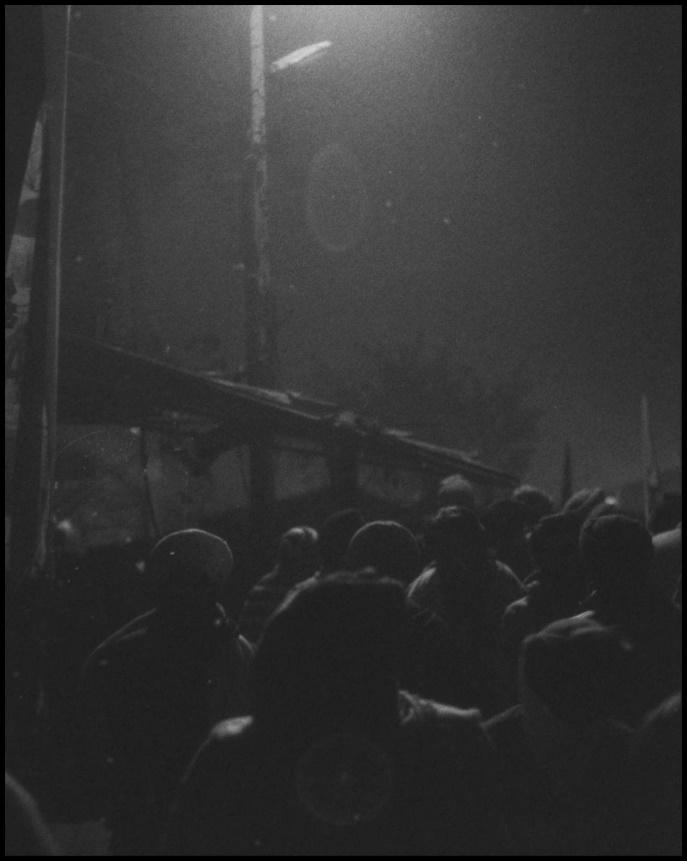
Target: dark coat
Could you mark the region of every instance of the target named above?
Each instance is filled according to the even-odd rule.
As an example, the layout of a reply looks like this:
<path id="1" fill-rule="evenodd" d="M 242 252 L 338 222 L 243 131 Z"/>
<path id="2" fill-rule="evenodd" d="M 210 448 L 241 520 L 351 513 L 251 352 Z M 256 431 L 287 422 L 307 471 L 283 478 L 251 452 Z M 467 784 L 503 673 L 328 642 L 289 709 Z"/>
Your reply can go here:
<path id="1" fill-rule="evenodd" d="M 138 617 L 107 639 L 90 656 L 84 668 L 82 688 L 82 718 L 84 752 L 94 795 L 103 801 L 116 848 L 152 846 L 181 776 L 210 728 L 221 718 L 246 712 L 247 677 L 253 650 L 219 604 L 201 621 L 170 619 L 156 609 Z"/>
<path id="2" fill-rule="evenodd" d="M 365 733 L 342 726 L 319 737 L 284 738 L 249 717 L 230 720 L 217 726 L 197 756 L 185 780 L 170 823 L 166 851 L 172 854 L 215 855 L 418 854 L 502 851 L 503 837 L 495 801 L 491 753 L 476 712 L 464 712 L 401 692 L 397 720 L 382 733 Z"/>

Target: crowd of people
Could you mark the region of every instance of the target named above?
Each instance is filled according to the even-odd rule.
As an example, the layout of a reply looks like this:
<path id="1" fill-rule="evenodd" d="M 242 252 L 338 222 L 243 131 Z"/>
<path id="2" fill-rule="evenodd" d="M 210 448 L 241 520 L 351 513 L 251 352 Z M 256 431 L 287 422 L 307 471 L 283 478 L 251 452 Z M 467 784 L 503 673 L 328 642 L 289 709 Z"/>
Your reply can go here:
<path id="1" fill-rule="evenodd" d="M 667 520 L 655 535 L 598 489 L 580 491 L 558 509 L 544 492 L 526 486 L 481 511 L 467 480 L 452 475 L 439 488 L 437 509 L 418 532 L 392 520 L 369 522 L 358 509 L 340 510 L 318 525 L 297 525 L 282 536 L 272 570 L 258 580 L 243 601 L 225 601 L 235 556 L 223 538 L 196 528 L 162 537 L 145 560 L 150 609 L 109 635 L 81 665 L 72 692 L 72 778 L 78 775 L 83 819 L 105 819 L 112 853 L 181 855 L 442 854 L 681 854 L 681 524 Z M 6 776 L 6 854 L 51 854 L 57 851 L 26 788 Z"/>

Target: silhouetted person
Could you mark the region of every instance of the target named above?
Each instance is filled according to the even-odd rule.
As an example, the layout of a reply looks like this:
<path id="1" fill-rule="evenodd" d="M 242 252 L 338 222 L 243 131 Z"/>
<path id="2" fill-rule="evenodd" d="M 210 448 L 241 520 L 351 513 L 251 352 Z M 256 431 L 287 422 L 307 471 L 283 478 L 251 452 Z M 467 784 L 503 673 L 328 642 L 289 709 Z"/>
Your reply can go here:
<path id="1" fill-rule="evenodd" d="M 530 528 L 531 516 L 525 505 L 513 500 L 502 500 L 490 505 L 479 517 L 485 529 L 490 552 L 493 556 L 512 570 L 521 582 L 531 573 L 532 563 L 527 542 L 527 536 Z"/>
<path id="2" fill-rule="evenodd" d="M 409 625 L 408 641 L 401 672 L 400 681 L 404 688 L 415 693 L 443 701 L 452 702 L 454 687 L 450 640 L 446 623 L 430 611 L 419 606 L 408 597 L 407 602 Z M 405 527 L 394 521 L 375 521 L 361 527 L 352 538 L 344 560 L 347 570 L 354 571 L 366 568 L 374 569 L 377 575 L 397 581 L 405 588 L 419 574 L 420 552 L 415 536 Z"/>
<path id="3" fill-rule="evenodd" d="M 5 777 L 5 856 L 42 856 L 59 854 L 48 827 L 39 811 L 35 801 L 23 787 L 6 772 Z"/>
<path id="4" fill-rule="evenodd" d="M 474 490 L 472 484 L 461 475 L 456 474 L 445 477 L 440 483 L 437 494 L 439 508 L 454 506 L 464 507 L 474 511 L 476 506 Z"/>
<path id="5" fill-rule="evenodd" d="M 226 721 L 215 728 L 184 781 L 171 820 L 166 850 L 180 854 L 237 854 L 254 855 L 401 854 L 498 850 L 501 846 L 500 818 L 496 815 L 489 749 L 474 712 L 464 712 L 398 691 L 398 665 L 405 627 L 404 594 L 399 584 L 366 575 L 338 574 L 312 582 L 293 593 L 271 619 L 258 648 L 254 668 L 253 708 L 250 716 Z"/>
<path id="6" fill-rule="evenodd" d="M 148 571 L 156 586 L 157 606 L 112 635 L 90 656 L 83 677 L 84 740 L 96 791 L 100 782 L 106 794 L 108 823 L 114 849 L 138 850 L 153 847 L 177 783 L 209 728 L 223 717 L 244 712 L 247 705 L 247 676 L 252 650 L 217 599 L 234 563 L 228 544 L 216 536 L 194 528 L 169 535 L 159 541 L 149 556 Z"/>
<path id="7" fill-rule="evenodd" d="M 319 570 L 320 564 L 317 532 L 309 527 L 295 527 L 284 533 L 279 544 L 275 567 L 256 584 L 248 594 L 239 619 L 239 628 L 243 636 L 252 643 L 258 642 L 270 617 L 293 587 L 299 583 L 311 577 Z"/>
<path id="8" fill-rule="evenodd" d="M 675 600 L 677 591 L 681 584 L 682 566 L 682 526 L 680 522 L 675 528 L 653 535 L 652 541 L 654 548 L 654 555 L 652 569 L 656 584 L 668 597 Z M 675 603 L 681 604 L 681 598 Z"/>
<path id="9" fill-rule="evenodd" d="M 586 521 L 580 536 L 580 558 L 592 593 L 585 603 L 589 610 L 584 615 L 606 625 L 618 628 L 634 647 L 632 686 L 628 686 L 626 720 L 636 722 L 648 710 L 681 687 L 682 639 L 681 612 L 657 586 L 652 576 L 653 548 L 651 536 L 642 524 L 624 515 L 607 515 Z"/>
<path id="10" fill-rule="evenodd" d="M 344 558 L 344 566 L 346 570 L 354 571 L 367 567 L 373 567 L 380 576 L 393 578 L 406 586 L 416 578 L 420 572 L 420 552 L 414 535 L 404 526 L 394 521 L 375 521 L 362 526 L 352 537 Z"/>
<path id="11" fill-rule="evenodd" d="M 495 747 L 503 807 L 515 854 L 531 855 L 554 854 L 622 854 L 626 846 L 628 827 L 626 807 L 630 729 L 614 719 L 622 689 L 622 680 L 628 675 L 630 647 L 617 632 L 591 621 L 563 620 L 524 640 L 519 677 L 519 704 L 486 722 L 485 728 Z"/>
<path id="12" fill-rule="evenodd" d="M 660 501 L 652 513 L 649 524 L 649 529 L 653 536 L 675 529 L 682 522 L 682 497 L 681 493 L 669 492 L 665 492 Z"/>
<path id="13" fill-rule="evenodd" d="M 585 586 L 579 555 L 579 539 L 580 525 L 576 517 L 566 514 L 544 517 L 534 528 L 528 540 L 531 555 L 535 568 L 525 596 L 519 599 L 507 608 L 502 623 L 504 648 L 515 669 L 520 646 L 525 637 L 540 630 L 551 622 L 572 616 L 579 612 Z"/>
<path id="14" fill-rule="evenodd" d="M 631 760 L 631 772 L 632 804 L 630 811 L 631 830 L 629 848 L 634 854 L 648 855 L 682 855 L 682 696 L 680 692 L 672 696 L 647 715 L 640 725 L 633 741 Z"/>
<path id="15" fill-rule="evenodd" d="M 500 644 L 501 620 L 507 606 L 525 593 L 515 574 L 503 564 L 489 558 L 485 531 L 475 513 L 465 508 L 450 507 L 440 510 L 430 523 L 427 539 L 436 563 L 426 569 L 411 585 L 408 591 L 409 598 L 445 621 L 451 635 L 456 677 L 455 701 L 462 705 L 474 705 L 489 714 L 505 706 L 505 669 Z"/>
<path id="16" fill-rule="evenodd" d="M 543 491 L 531 485 L 521 485 L 512 492 L 511 497 L 512 500 L 524 506 L 527 518 L 526 524 L 528 532 L 532 530 L 543 518 L 553 515 L 555 510 L 555 504 L 551 497 Z"/>

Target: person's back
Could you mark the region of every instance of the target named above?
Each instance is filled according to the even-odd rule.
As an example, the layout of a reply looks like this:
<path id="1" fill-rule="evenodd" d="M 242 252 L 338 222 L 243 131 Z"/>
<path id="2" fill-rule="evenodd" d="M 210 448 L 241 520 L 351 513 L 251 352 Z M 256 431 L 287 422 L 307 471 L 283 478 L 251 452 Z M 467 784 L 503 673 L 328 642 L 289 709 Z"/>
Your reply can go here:
<path id="1" fill-rule="evenodd" d="M 681 692 L 670 697 L 645 716 L 633 740 L 631 755 L 631 802 L 628 815 L 632 824 L 629 836 L 629 844 L 632 851 L 647 855 L 682 855 L 682 696 Z"/>
<path id="2" fill-rule="evenodd" d="M 657 585 L 665 595 L 674 600 L 678 589 L 681 583 L 682 569 L 682 526 L 680 524 L 673 529 L 653 535 L 652 541 L 654 548 L 654 557 L 652 569 L 652 573 Z"/>
<path id="3" fill-rule="evenodd" d="M 580 525 L 576 518 L 561 514 L 544 517 L 534 528 L 528 539 L 531 554 L 535 567 L 532 580 L 528 586 L 526 595 L 507 607 L 502 620 L 503 646 L 511 665 L 515 668 L 520 646 L 525 637 L 538 631 L 554 621 L 572 616 L 579 612 L 584 586 L 578 551 Z"/>
<path id="4" fill-rule="evenodd" d="M 357 580 L 351 575 L 335 575 L 298 591 L 283 605 L 268 626 L 256 656 L 253 716 L 227 721 L 216 728 L 200 752 L 184 782 L 170 822 L 166 851 L 181 854 L 421 854 L 502 849 L 500 823 L 495 807 L 489 747 L 478 723 L 479 715 L 450 708 L 399 691 L 395 682 L 397 655 L 403 634 L 404 596 L 399 586 L 379 579 Z"/>
<path id="5" fill-rule="evenodd" d="M 231 552 L 221 539 L 199 530 L 189 530 L 164 537 L 150 554 L 150 574 L 158 583 L 158 606 L 121 628 L 94 651 L 84 667 L 82 687 L 83 738 L 89 768 L 103 794 L 114 848 L 141 849 L 153 846 L 179 779 L 209 728 L 219 719 L 245 711 L 251 646 L 239 636 L 237 627 L 215 599 L 232 566 Z"/>
<path id="6" fill-rule="evenodd" d="M 457 689 L 452 701 L 462 706 L 476 706 L 490 715 L 505 706 L 510 696 L 501 646 L 501 620 L 507 605 L 523 595 L 524 591 L 516 576 L 503 564 L 488 558 L 485 533 L 476 515 L 467 509 L 445 508 L 438 513 L 430 524 L 428 540 L 436 560 L 435 564 L 423 572 L 408 588 L 409 599 L 444 619 L 450 633 L 456 683 L 462 690 Z"/>
<path id="7" fill-rule="evenodd" d="M 239 628 L 243 636 L 251 643 L 256 644 L 259 640 L 270 617 L 295 585 L 313 576 L 319 567 L 318 538 L 317 532 L 309 527 L 294 527 L 285 532 L 280 540 L 275 568 L 260 579 L 248 594 L 239 619 Z"/>
<path id="8" fill-rule="evenodd" d="M 516 854 L 619 854 L 625 849 L 628 826 L 626 798 L 631 730 L 614 718 L 622 685 L 617 678 L 629 673 L 629 647 L 616 632 L 588 620 L 563 620 L 524 640 L 519 681 L 519 704 L 485 722 L 485 729 L 496 751 L 497 771 L 506 821 Z"/>
<path id="9" fill-rule="evenodd" d="M 634 723 L 641 719 L 646 711 L 658 705 L 663 699 L 681 688 L 682 670 L 682 627 L 681 612 L 652 580 L 651 573 L 654 550 L 650 534 L 640 523 L 621 515 L 609 515 L 590 520 L 583 527 L 580 537 L 580 555 L 582 564 L 593 590 L 587 602 L 585 615 L 607 626 L 618 627 L 633 645 L 633 680 L 627 691 L 627 721 Z"/>

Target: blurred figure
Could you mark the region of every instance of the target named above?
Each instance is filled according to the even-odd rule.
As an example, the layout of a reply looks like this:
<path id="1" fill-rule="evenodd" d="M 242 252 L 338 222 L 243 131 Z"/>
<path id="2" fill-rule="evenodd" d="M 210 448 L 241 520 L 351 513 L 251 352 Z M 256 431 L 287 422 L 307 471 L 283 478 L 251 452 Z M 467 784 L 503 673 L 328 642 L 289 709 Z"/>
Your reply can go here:
<path id="1" fill-rule="evenodd" d="M 344 569 L 344 558 L 352 537 L 364 524 L 364 518 L 360 511 L 352 508 L 338 511 L 329 516 L 322 525 L 320 532 L 320 541 L 321 571 L 323 575 Z"/>
<path id="2" fill-rule="evenodd" d="M 472 484 L 461 475 L 455 474 L 447 477 L 442 480 L 439 486 L 437 495 L 439 507 L 442 508 L 452 506 L 464 507 L 475 511 L 476 504 L 474 490 Z"/>
<path id="3" fill-rule="evenodd" d="M 561 513 L 566 513 L 576 517 L 581 525 L 588 519 L 618 512 L 618 501 L 599 486 L 592 489 L 586 488 L 576 492 L 563 506 Z"/>
<path id="4" fill-rule="evenodd" d="M 629 671 L 629 645 L 615 632 L 590 620 L 581 623 L 573 619 L 554 623 L 524 641 L 519 673 L 519 704 L 484 724 L 496 750 L 498 774 L 506 820 L 515 855 L 621 854 L 627 845 L 627 826 L 625 798 L 631 731 L 614 719 L 623 682 Z"/>
<path id="5" fill-rule="evenodd" d="M 657 586 L 651 575 L 654 550 L 650 534 L 642 524 L 622 515 L 607 515 L 586 521 L 580 536 L 580 558 L 592 593 L 586 603 L 589 611 L 579 618 L 590 617 L 602 624 L 618 628 L 634 647 L 633 680 L 627 691 L 627 720 L 634 724 L 648 710 L 681 687 L 682 651 L 681 612 Z"/>
<path id="6" fill-rule="evenodd" d="M 451 702 L 454 688 L 449 633 L 445 622 L 432 612 L 417 605 L 412 599 L 407 598 L 407 607 L 409 628 L 407 646 L 404 653 L 399 679 L 404 688 L 418 694 L 443 701 Z M 420 552 L 417 541 L 411 532 L 399 523 L 392 521 L 376 521 L 360 527 L 351 540 L 345 558 L 345 566 L 347 570 L 373 569 L 379 577 L 395 580 L 406 588 L 420 572 Z"/>
<path id="7" fill-rule="evenodd" d="M 168 535 L 157 543 L 150 554 L 148 570 L 155 586 L 157 606 L 109 637 L 88 659 L 83 674 L 83 732 L 85 752 L 95 794 L 103 790 L 113 849 L 139 852 L 154 846 L 174 791 L 193 754 L 211 726 L 222 717 L 243 713 L 247 706 L 247 677 L 252 648 L 239 634 L 237 626 L 217 600 L 222 587 L 232 570 L 234 558 L 227 544 L 215 535 L 194 528 Z"/>
<path id="8" fill-rule="evenodd" d="M 682 697 L 680 692 L 669 698 L 644 718 L 636 734 L 631 755 L 633 803 L 630 809 L 632 827 L 629 845 L 633 853 L 647 856 L 682 855 Z"/>
<path id="9" fill-rule="evenodd" d="M 514 572 L 520 581 L 524 581 L 531 572 L 532 562 L 527 543 L 527 536 L 531 526 L 531 514 L 525 505 L 513 500 L 501 500 L 491 505 L 479 516 L 486 532 L 488 547 L 494 558 L 506 565 Z"/>
<path id="10" fill-rule="evenodd" d="M 502 623 L 504 648 L 511 664 L 515 669 L 520 646 L 525 637 L 540 630 L 551 622 L 572 616 L 580 611 L 580 604 L 584 596 L 584 580 L 579 555 L 579 539 L 580 525 L 577 518 L 569 514 L 546 516 L 535 526 L 529 538 L 529 547 L 535 568 L 526 595 L 510 605 L 505 612 Z"/>
<path id="11" fill-rule="evenodd" d="M 501 833 L 490 766 L 490 753 L 475 712 L 464 712 L 399 691 L 397 680 L 406 619 L 402 586 L 372 575 L 334 574 L 309 583 L 293 593 L 270 620 L 255 657 L 252 716 L 223 722 L 216 727 L 196 758 L 184 782 L 171 819 L 166 851 L 175 854 L 307 855 L 422 854 L 499 849 Z"/>
<path id="12" fill-rule="evenodd" d="M 654 549 L 654 556 L 652 569 L 656 584 L 661 591 L 681 606 L 682 547 L 682 527 L 680 522 L 676 528 L 653 535 L 652 541 Z"/>
<path id="13" fill-rule="evenodd" d="M 270 617 L 293 587 L 312 576 L 318 571 L 320 563 L 317 532 L 309 527 L 295 527 L 284 533 L 279 544 L 275 567 L 256 584 L 247 596 L 239 621 L 239 628 L 243 636 L 250 642 L 254 644 L 258 642 Z"/>
<path id="14" fill-rule="evenodd" d="M 430 523 L 426 539 L 436 562 L 424 571 L 408 588 L 409 598 L 423 608 L 439 616 L 447 626 L 451 639 L 456 681 L 455 702 L 478 707 L 489 715 L 505 706 L 506 688 L 505 668 L 500 647 L 501 620 L 507 606 L 525 593 L 514 573 L 500 562 L 489 558 L 486 533 L 475 513 L 465 508 L 448 507 L 440 510 Z"/>
<path id="15" fill-rule="evenodd" d="M 681 523 L 682 517 L 682 497 L 681 493 L 671 492 L 665 492 L 662 496 L 661 500 L 652 513 L 649 525 L 650 532 L 655 535 L 673 530 Z"/>
<path id="16" fill-rule="evenodd" d="M 529 533 L 541 519 L 554 514 L 555 506 L 553 499 L 545 492 L 531 485 L 521 485 L 511 494 L 511 499 L 524 507 L 527 513 L 526 527 Z"/>
<path id="17" fill-rule="evenodd" d="M 6 772 L 5 777 L 5 856 L 35 856 L 58 855 L 50 830 L 42 817 L 34 800 L 25 789 Z"/>

